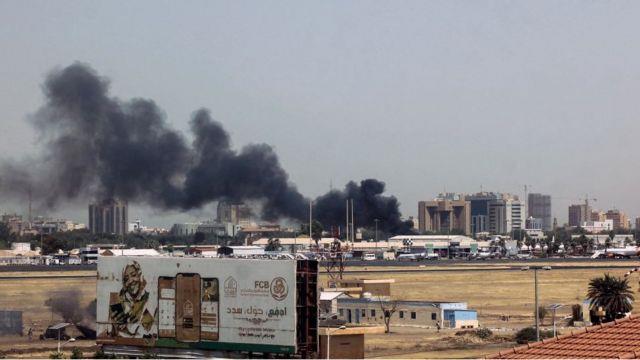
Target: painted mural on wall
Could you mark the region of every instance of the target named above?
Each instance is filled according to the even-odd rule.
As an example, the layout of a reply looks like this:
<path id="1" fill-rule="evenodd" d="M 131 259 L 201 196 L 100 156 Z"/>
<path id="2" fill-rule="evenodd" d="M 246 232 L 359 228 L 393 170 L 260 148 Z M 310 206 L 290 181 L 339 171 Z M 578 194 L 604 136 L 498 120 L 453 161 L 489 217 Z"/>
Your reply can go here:
<path id="1" fill-rule="evenodd" d="M 112 324 L 111 336 L 128 337 L 143 337 L 147 338 L 156 337 L 154 324 L 156 315 L 156 310 L 152 302 L 149 302 L 149 293 L 146 289 L 147 284 L 140 266 L 137 261 L 133 261 L 125 266 L 122 272 L 122 287 L 120 291 L 111 293 L 110 298 L 109 317 Z"/>

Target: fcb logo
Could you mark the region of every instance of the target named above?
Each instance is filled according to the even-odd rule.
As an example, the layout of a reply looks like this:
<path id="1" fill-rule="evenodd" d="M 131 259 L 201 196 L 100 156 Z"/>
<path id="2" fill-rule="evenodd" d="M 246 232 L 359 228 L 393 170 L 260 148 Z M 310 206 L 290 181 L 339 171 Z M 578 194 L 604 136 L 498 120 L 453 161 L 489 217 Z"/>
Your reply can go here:
<path id="1" fill-rule="evenodd" d="M 273 298 L 278 301 L 282 301 L 287 297 L 288 293 L 288 287 L 285 279 L 281 277 L 277 277 L 272 280 L 270 287 L 270 292 Z"/>
<path id="2" fill-rule="evenodd" d="M 224 291 L 225 297 L 236 297 L 237 293 L 237 282 L 234 278 L 230 276 L 225 280 L 224 285 Z"/>

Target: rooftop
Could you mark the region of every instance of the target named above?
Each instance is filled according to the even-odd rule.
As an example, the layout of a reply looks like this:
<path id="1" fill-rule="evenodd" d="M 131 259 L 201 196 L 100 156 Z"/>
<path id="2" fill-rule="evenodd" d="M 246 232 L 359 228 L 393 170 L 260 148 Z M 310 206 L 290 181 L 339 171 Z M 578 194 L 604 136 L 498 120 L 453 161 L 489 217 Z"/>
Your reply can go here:
<path id="1" fill-rule="evenodd" d="M 552 359 L 579 358 L 640 358 L 640 316 L 631 316 L 627 318 L 574 331 L 569 334 L 561 335 L 557 337 L 502 351 L 486 358 L 507 359 L 533 359 L 537 358 Z"/>

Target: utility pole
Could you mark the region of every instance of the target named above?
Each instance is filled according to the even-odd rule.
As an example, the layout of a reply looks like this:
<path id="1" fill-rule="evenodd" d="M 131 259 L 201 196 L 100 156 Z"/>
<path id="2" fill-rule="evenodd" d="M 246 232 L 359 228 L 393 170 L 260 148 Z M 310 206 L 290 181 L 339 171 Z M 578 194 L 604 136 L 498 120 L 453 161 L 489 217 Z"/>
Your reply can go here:
<path id="1" fill-rule="evenodd" d="M 539 298 L 538 293 L 538 281 L 537 268 L 534 268 L 534 275 L 535 297 L 535 319 L 536 337 L 536 341 L 540 341 L 539 319 L 539 313 L 538 302 Z"/>
<path id="2" fill-rule="evenodd" d="M 345 227 L 346 235 L 346 239 L 347 245 L 349 242 L 349 232 L 350 234 L 349 225 L 349 199 L 346 199 L 346 229 Z"/>
<path id="3" fill-rule="evenodd" d="M 310 200 L 309 205 L 309 238 L 312 239 L 312 206 L 313 202 L 314 201 Z"/>
<path id="4" fill-rule="evenodd" d="M 355 227 L 354 210 L 353 199 L 350 199 L 351 209 L 351 230 L 352 238 L 351 237 L 352 244 L 355 240 Z"/>
<path id="5" fill-rule="evenodd" d="M 375 225 L 375 236 L 376 246 L 377 248 L 378 238 L 378 225 L 379 219 L 374 219 Z"/>

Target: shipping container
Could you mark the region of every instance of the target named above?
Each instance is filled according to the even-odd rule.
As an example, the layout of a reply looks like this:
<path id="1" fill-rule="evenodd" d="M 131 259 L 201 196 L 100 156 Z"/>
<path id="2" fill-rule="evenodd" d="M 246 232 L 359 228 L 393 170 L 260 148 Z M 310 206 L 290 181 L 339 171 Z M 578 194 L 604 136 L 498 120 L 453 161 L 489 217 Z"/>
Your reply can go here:
<path id="1" fill-rule="evenodd" d="M 127 355 L 153 354 L 159 356 L 184 357 L 210 357 L 214 356 L 237 357 L 267 354 L 291 357 L 314 357 L 317 352 L 317 261 L 168 257 L 121 257 L 101 257 L 98 263 L 97 300 L 97 341 L 105 352 Z"/>

